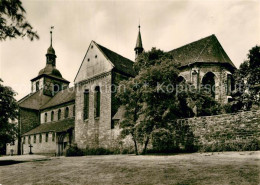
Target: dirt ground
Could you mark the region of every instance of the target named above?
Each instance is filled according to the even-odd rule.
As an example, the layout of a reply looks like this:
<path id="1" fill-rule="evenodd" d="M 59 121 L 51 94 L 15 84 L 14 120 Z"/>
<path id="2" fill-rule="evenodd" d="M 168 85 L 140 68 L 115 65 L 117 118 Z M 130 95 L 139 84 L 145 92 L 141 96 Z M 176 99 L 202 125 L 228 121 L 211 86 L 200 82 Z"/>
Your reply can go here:
<path id="1" fill-rule="evenodd" d="M 202 153 L 170 155 L 148 155 L 144 156 L 126 155 L 93 156 L 73 157 L 59 157 L 36 161 L 24 162 L 0 166 L 0 184 L 4 185 L 13 184 L 90 184 L 164 184 L 189 185 L 194 184 L 201 185 L 232 184 L 237 185 L 242 184 L 255 185 L 260 184 L 260 151 L 256 152 L 235 152 L 213 153 Z"/>

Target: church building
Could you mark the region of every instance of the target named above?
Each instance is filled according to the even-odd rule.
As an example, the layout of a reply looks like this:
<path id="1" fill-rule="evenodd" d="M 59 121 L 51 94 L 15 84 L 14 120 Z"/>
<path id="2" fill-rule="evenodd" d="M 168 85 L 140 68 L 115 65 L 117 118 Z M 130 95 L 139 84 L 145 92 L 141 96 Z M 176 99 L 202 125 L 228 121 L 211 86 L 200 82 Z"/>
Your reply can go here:
<path id="1" fill-rule="evenodd" d="M 115 127 L 115 122 L 120 111 L 118 103 L 113 92 L 115 88 L 121 81 L 136 76 L 133 67 L 134 62 L 107 48 L 93 41 L 91 41 L 78 71 L 74 80 L 74 87 L 69 87 L 70 82 L 65 79 L 56 67 L 56 56 L 55 51 L 52 45 L 52 31 L 51 33 L 51 42 L 46 54 L 46 66 L 40 70 L 37 76 L 31 80 L 31 93 L 19 101 L 19 114 L 18 125 L 20 129 L 20 136 L 14 145 L 7 144 L 7 155 L 13 149 L 18 154 L 27 154 L 31 152 L 37 154 L 42 154 L 63 155 L 65 148 L 75 142 L 79 148 L 94 147 L 103 147 L 107 148 L 112 147 L 114 142 L 117 138 L 118 132 L 118 127 Z M 175 61 L 181 64 L 179 80 L 184 80 L 191 83 L 197 88 L 201 85 L 206 84 L 210 84 L 215 88 L 211 95 L 218 101 L 222 103 L 228 102 L 232 88 L 232 74 L 236 68 L 222 47 L 215 35 L 212 35 L 207 37 L 170 51 Z M 135 58 L 144 51 L 140 29 L 140 25 L 135 48 Z"/>

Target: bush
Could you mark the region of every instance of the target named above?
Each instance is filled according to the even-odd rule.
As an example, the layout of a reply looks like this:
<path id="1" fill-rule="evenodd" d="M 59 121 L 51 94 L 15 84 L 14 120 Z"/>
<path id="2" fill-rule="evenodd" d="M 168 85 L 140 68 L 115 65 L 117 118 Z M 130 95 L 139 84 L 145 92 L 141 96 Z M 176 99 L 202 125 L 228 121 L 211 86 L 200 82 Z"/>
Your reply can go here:
<path id="1" fill-rule="evenodd" d="M 97 148 L 88 148 L 88 147 L 84 150 L 84 154 L 87 155 L 105 155 L 114 154 L 114 152 L 109 150 L 110 149 L 101 148 L 103 147 Z"/>
<path id="2" fill-rule="evenodd" d="M 152 143 L 153 149 L 149 149 L 148 152 L 151 153 L 170 153 L 174 152 L 179 149 L 174 145 L 174 136 L 170 130 L 166 129 L 156 129 L 152 134 Z"/>
<path id="3" fill-rule="evenodd" d="M 83 156 L 84 154 L 83 150 L 79 149 L 76 145 L 74 145 L 70 146 L 67 150 L 66 149 L 65 156 L 69 157 L 70 156 Z"/>

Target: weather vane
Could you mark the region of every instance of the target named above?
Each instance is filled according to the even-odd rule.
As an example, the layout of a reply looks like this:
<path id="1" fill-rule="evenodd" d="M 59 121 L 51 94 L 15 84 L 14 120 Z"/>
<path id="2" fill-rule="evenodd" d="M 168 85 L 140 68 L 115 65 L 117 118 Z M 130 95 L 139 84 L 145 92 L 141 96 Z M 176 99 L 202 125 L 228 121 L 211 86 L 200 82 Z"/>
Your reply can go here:
<path id="1" fill-rule="evenodd" d="M 53 27 L 52 25 L 50 29 L 52 30 L 50 32 L 51 36 L 51 46 L 52 44 L 52 31 L 54 29 L 54 25 Z"/>

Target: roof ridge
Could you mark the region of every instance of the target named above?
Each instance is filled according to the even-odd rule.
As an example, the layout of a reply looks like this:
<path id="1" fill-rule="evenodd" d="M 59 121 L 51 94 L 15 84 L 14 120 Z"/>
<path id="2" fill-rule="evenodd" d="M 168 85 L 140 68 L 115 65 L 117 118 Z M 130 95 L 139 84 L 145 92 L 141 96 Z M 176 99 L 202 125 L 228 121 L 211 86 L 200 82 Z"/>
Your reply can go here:
<path id="1" fill-rule="evenodd" d="M 169 51 L 167 52 L 171 52 L 171 51 L 179 49 L 187 46 L 193 44 L 202 40 L 210 38 L 215 36 L 216 38 L 215 34 L 210 35 L 208 36 L 194 41 L 186 44 L 182 46 L 176 48 Z"/>
<path id="2" fill-rule="evenodd" d="M 114 53 L 115 54 L 119 55 L 119 56 L 128 60 L 130 60 L 128 61 L 135 63 L 133 61 L 127 58 L 116 52 L 111 50 L 112 49 L 108 49 L 109 48 L 105 47 L 94 41 L 99 47 L 102 47 L 105 49 L 106 49 L 109 51 Z M 104 54 L 106 55 L 105 52 Z M 103 48 L 101 48 L 101 49 L 102 49 Z M 112 61 L 111 60 L 111 62 L 112 62 Z"/>

